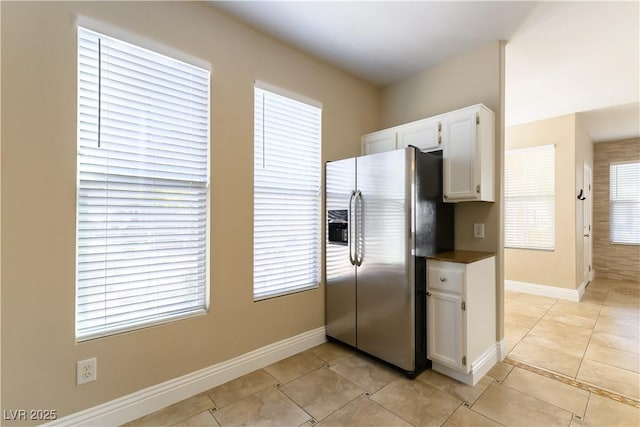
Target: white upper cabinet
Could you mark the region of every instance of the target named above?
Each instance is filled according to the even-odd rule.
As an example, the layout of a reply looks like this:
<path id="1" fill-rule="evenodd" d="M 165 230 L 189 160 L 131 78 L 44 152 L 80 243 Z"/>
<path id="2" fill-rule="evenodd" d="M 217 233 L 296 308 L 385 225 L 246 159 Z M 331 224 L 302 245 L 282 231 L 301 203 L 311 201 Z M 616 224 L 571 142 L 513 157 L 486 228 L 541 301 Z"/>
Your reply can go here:
<path id="1" fill-rule="evenodd" d="M 422 151 L 431 151 L 440 149 L 441 141 L 440 134 L 441 124 L 438 118 L 430 118 L 421 120 L 397 127 L 397 148 L 404 148 L 410 145 L 416 147 Z"/>
<path id="2" fill-rule="evenodd" d="M 495 136 L 495 122 L 494 113 L 482 104 L 477 104 L 469 107 L 367 134 L 362 137 L 362 154 L 364 155 L 404 148 L 411 145 L 425 152 L 443 150 L 443 196 L 445 202 L 485 201 L 491 202 L 495 201 L 494 176 Z"/>
<path id="3" fill-rule="evenodd" d="M 422 151 L 432 151 L 441 149 L 441 127 L 440 116 L 424 119 L 383 130 L 367 134 L 362 137 L 362 154 L 364 155 L 404 148 L 410 145 L 416 147 Z"/>
<path id="4" fill-rule="evenodd" d="M 396 143 L 396 132 L 395 128 L 379 131 L 367 134 L 363 136 L 361 141 L 362 145 L 362 153 L 365 155 L 394 150 L 397 148 Z"/>
<path id="5" fill-rule="evenodd" d="M 494 114 L 484 106 L 480 104 L 442 115 L 442 131 L 444 187 L 444 200 L 448 202 L 475 201 L 494 201 L 494 165 L 495 147 Z"/>

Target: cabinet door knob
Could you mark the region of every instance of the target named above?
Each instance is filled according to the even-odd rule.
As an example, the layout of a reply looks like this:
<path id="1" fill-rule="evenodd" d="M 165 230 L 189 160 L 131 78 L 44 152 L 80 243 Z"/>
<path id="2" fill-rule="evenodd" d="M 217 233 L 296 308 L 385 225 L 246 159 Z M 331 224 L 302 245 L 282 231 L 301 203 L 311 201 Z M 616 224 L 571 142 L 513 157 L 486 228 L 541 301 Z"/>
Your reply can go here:
<path id="1" fill-rule="evenodd" d="M 431 293 L 431 292 L 428 291 L 426 294 L 429 298 L 432 294 Z"/>
<path id="2" fill-rule="evenodd" d="M 441 277 L 439 278 L 440 282 L 446 282 L 447 279 L 445 277 Z"/>

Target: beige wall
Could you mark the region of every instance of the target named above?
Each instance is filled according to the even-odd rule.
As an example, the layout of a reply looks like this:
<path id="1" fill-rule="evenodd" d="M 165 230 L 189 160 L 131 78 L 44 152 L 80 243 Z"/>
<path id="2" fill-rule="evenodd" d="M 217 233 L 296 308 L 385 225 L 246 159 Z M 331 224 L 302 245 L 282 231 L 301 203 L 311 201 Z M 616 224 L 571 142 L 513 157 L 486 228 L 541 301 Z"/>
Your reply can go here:
<path id="1" fill-rule="evenodd" d="M 504 145 L 503 129 L 504 107 L 504 43 L 496 41 L 488 43 L 481 47 L 437 66 L 384 88 L 382 94 L 382 127 L 387 127 L 446 112 L 478 103 L 483 103 L 495 113 L 496 144 L 495 173 L 496 196 L 501 195 Z M 456 203 L 455 212 L 455 248 L 459 249 L 493 251 L 497 253 L 496 264 L 498 323 L 497 336 L 499 340 L 503 335 L 503 311 L 502 213 L 502 198 L 499 196 L 495 203 L 479 202 Z M 474 239 L 473 234 L 473 223 L 485 223 L 485 239 Z"/>
<path id="2" fill-rule="evenodd" d="M 577 194 L 583 186 L 583 172 L 585 163 L 592 167 L 593 163 L 593 145 L 588 134 L 575 114 L 572 114 L 506 128 L 505 149 L 515 149 L 550 144 L 555 144 L 555 249 L 551 251 L 541 250 L 511 249 L 505 247 L 505 279 L 535 284 L 572 289 L 577 289 L 583 281 L 584 258 L 582 224 L 582 202 L 577 199 Z"/>
<path id="3" fill-rule="evenodd" d="M 258 78 L 323 102 L 323 159 L 335 159 L 359 154 L 360 135 L 379 126 L 380 91 L 230 19 L 205 3 L 177 2 L 14 2 L 2 2 L 2 157 L 1 164 L 2 224 L 2 409 L 52 408 L 63 416 L 194 371 L 324 325 L 324 288 L 254 303 L 252 299 L 252 195 L 253 81 Z M 76 182 L 76 13 L 101 21 L 212 63 L 211 130 L 212 185 L 211 280 L 211 310 L 207 315 L 79 344 L 74 339 L 75 194 Z M 98 358 L 98 381 L 81 386 L 75 386 L 75 361 L 94 356 Z"/>
<path id="4" fill-rule="evenodd" d="M 482 102 L 499 116 L 500 105 L 500 42 L 491 42 L 481 47 L 393 84 L 383 89 L 382 118 L 382 127 L 388 127 L 431 116 Z"/>
<path id="5" fill-rule="evenodd" d="M 605 142 L 594 144 L 594 201 L 593 220 L 594 232 L 593 263 L 595 270 L 596 277 L 631 280 L 640 281 L 640 246 L 636 245 L 610 244 L 609 201 L 610 183 L 609 166 L 611 162 L 628 161 L 640 161 L 640 138 L 620 141 Z"/>

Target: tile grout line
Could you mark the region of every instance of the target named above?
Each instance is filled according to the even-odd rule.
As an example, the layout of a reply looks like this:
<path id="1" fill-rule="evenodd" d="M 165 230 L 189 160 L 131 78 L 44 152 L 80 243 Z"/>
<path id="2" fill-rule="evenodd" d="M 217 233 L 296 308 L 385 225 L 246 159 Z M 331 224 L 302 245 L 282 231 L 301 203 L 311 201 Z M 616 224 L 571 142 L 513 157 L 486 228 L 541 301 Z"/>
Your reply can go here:
<path id="1" fill-rule="evenodd" d="M 356 357 L 356 355 L 349 355 L 338 362 L 334 365 L 327 362 L 326 368 L 336 375 L 342 378 L 346 381 L 363 390 L 363 393 L 357 396 L 353 399 L 346 403 L 341 407 L 337 409 L 327 416 L 323 420 L 337 411 L 341 409 L 354 401 L 360 397 L 364 397 L 378 406 L 383 409 L 405 421 L 409 424 L 414 425 L 399 415 L 372 399 L 370 398 L 375 394 L 383 389 L 390 384 L 396 381 L 396 379 L 389 382 L 377 390 L 372 393 L 368 391 L 348 378 L 338 372 L 331 369 L 331 367 L 339 364 L 352 357 Z"/>
<path id="2" fill-rule="evenodd" d="M 465 406 L 465 401 L 462 401 L 458 407 L 447 417 L 441 425 L 442 425 L 446 424 L 449 420 L 461 407 L 465 407 L 470 410 L 471 410 L 470 407 Z"/>
<path id="3" fill-rule="evenodd" d="M 513 345 L 508 353 L 511 353 L 524 339 L 539 322 L 546 313 L 545 311 L 532 326 L 528 328 L 526 333 Z M 519 298 L 523 293 L 520 293 L 515 299 Z M 510 301 L 509 304 L 513 304 L 513 301 Z M 505 309 L 507 304 L 505 302 Z"/>
<path id="4" fill-rule="evenodd" d="M 601 313 L 604 306 L 604 302 L 603 304 L 598 304 L 600 307 L 596 316 L 595 317 L 595 321 L 592 328 L 591 327 L 591 332 L 589 336 L 589 339 L 579 363 L 578 369 L 576 372 L 575 380 L 578 381 L 578 377 L 584 361 L 588 350 L 591 343 L 592 338 L 595 332 L 595 329 Z M 608 296 L 608 292 L 607 290 L 607 294 Z"/>
<path id="5" fill-rule="evenodd" d="M 404 420 L 405 419 L 379 404 L 369 397 L 376 393 L 370 393 L 348 378 L 331 369 L 331 367 L 337 365 L 354 356 L 355 355 L 348 355 L 335 363 L 331 363 L 327 360 L 326 360 L 312 352 L 313 355 L 325 363 L 323 365 L 288 382 L 290 383 L 307 375 L 323 368 L 356 387 L 363 390 L 363 392 L 319 420 L 303 408 L 282 390 L 279 389 L 282 387 L 275 387 L 292 402 L 306 413 L 312 418 L 306 422 L 312 425 L 319 423 L 353 402 L 360 397 L 364 397 L 393 414 Z M 309 423 L 312 419 L 316 423 Z M 366 394 L 371 394 L 368 396 L 364 395 Z M 283 387 L 286 384 L 282 384 Z"/>
<path id="6" fill-rule="evenodd" d="M 330 369 L 332 365 L 327 361 L 314 354 L 313 355 L 325 363 L 323 365 L 304 374 L 292 380 L 285 384 L 281 384 L 281 387 L 276 387 L 283 395 L 306 413 L 312 418 L 305 422 L 313 425 L 317 424 L 356 399 L 363 394 L 361 394 L 350 400 L 346 403 L 340 407 L 320 419 L 318 419 L 305 409 L 299 404 L 293 400 L 293 398 L 286 394 L 282 387 L 314 372 L 324 369 L 340 377 L 344 380 L 350 383 L 356 387 L 362 389 L 362 388 L 348 379 Z M 315 423 L 311 423 L 311 420 L 315 420 Z"/>
<path id="7" fill-rule="evenodd" d="M 330 369 L 330 365 L 326 366 L 330 371 L 356 386 L 364 391 L 364 392 L 347 403 L 340 408 L 328 415 L 323 420 L 327 418 L 330 415 L 362 396 L 375 404 L 381 408 L 396 416 L 411 425 L 415 427 L 413 423 L 410 422 L 400 415 L 388 408 L 379 403 L 372 398 L 374 395 L 386 387 L 398 380 L 399 379 L 395 379 L 389 382 L 379 389 L 372 393 L 369 392 L 362 387 L 355 383 L 351 380 L 337 372 Z M 417 378 L 413 380 L 417 382 Z M 352 357 L 353 355 L 347 356 Z"/>
<path id="8" fill-rule="evenodd" d="M 598 310 L 595 317 L 590 317 L 595 320 L 593 326 L 589 328 L 590 332 L 586 345 L 582 353 L 576 374 L 572 377 L 568 375 L 571 379 L 566 380 L 567 384 L 578 387 L 578 383 L 585 384 L 581 388 L 591 392 L 592 391 L 600 395 L 608 397 L 614 400 L 628 404 L 632 406 L 638 407 L 638 401 L 633 398 L 630 398 L 616 392 L 612 391 L 578 380 L 578 375 L 583 364 L 586 358 L 585 356 L 593 337 L 595 333 L 595 327 L 599 320 L 602 318 L 604 309 L 608 305 L 605 303 L 609 300 L 612 293 L 611 287 L 607 287 L 604 296 L 605 296 L 604 301 L 588 302 L 598 307 Z M 531 332 L 535 327 L 557 304 L 559 300 L 556 301 L 543 315 L 522 339 L 514 346 L 512 350 L 525 338 L 530 335 Z M 603 361 L 601 363 L 620 369 L 626 369 Z M 579 313 L 576 313 L 577 316 L 583 316 Z M 575 384 L 568 382 L 574 380 Z M 523 361 L 523 366 L 528 363 Z M 552 370 L 550 374 L 554 374 Z"/>
<path id="9" fill-rule="evenodd" d="M 586 422 L 587 411 L 591 402 L 591 400 L 593 393 L 589 393 L 587 397 L 587 401 L 586 402 L 583 416 L 581 420 L 581 421 Z"/>
<path id="10" fill-rule="evenodd" d="M 209 389 L 202 393 L 204 394 L 210 399 L 213 404 L 213 407 L 206 410 L 213 419 L 218 426 L 221 426 L 221 424 L 215 416 L 215 412 L 217 411 L 218 407 L 218 405 L 213 397 L 208 393 L 208 392 L 213 389 Z M 181 422 L 184 422 L 193 416 L 197 416 L 199 414 L 195 414 Z"/>
<path id="11" fill-rule="evenodd" d="M 481 416 L 494 422 L 499 425 L 503 426 L 503 424 L 487 415 L 477 411 L 473 407 L 482 397 L 486 393 L 494 382 L 498 387 L 502 385 L 513 371 L 513 368 L 501 380 L 495 379 L 497 378 L 489 377 L 492 379 L 492 383 L 487 386 L 480 394 L 475 400 L 472 404 L 471 404 L 466 408 Z M 464 407 L 464 401 L 463 404 Z"/>
<path id="12" fill-rule="evenodd" d="M 551 309 L 551 308 L 557 304 L 559 300 L 555 299 L 554 303 L 549 306 L 545 311 L 538 319 L 527 331 L 513 346 L 509 352 L 508 351 L 507 358 L 510 353 L 514 351 L 517 346 L 527 337 L 538 324 L 542 321 L 544 317 Z"/>
<path id="13" fill-rule="evenodd" d="M 555 401 L 544 400 L 542 396 L 535 396 L 526 391 L 510 385 L 504 384 L 500 384 L 505 387 L 522 394 L 552 406 L 559 410 L 570 413 L 571 415 L 571 419 L 576 418 L 582 421 L 586 410 L 586 404 L 584 410 L 581 415 L 574 411 L 575 408 L 569 408 L 557 405 Z M 515 367 L 510 371 L 512 372 L 516 370 L 515 368 L 522 369 L 523 371 L 527 371 L 524 367 L 520 366 Z M 589 397 L 593 393 L 587 392 L 587 402 Z M 550 379 L 555 380 L 551 378 L 547 378 Z"/>
<path id="14" fill-rule="evenodd" d="M 503 362 L 511 365 L 545 377 L 580 389 L 592 393 L 596 394 L 633 407 L 640 408 L 640 401 L 622 395 L 587 383 L 573 378 L 539 368 L 507 357 Z"/>
<path id="15" fill-rule="evenodd" d="M 582 367 L 584 361 L 592 339 L 595 332 L 595 329 L 599 319 L 607 297 L 609 292 L 608 288 L 603 302 L 594 304 L 600 306 L 597 314 L 595 317 L 595 321 L 591 329 L 591 333 L 584 352 L 579 364 L 578 369 L 576 373 L 575 381 L 578 381 L 578 376 Z M 589 393 L 587 397 L 587 401 L 584 409 L 584 413 L 582 415 L 581 421 L 585 421 L 587 409 L 589 405 L 593 392 L 589 391 Z M 591 280 L 585 287 L 585 289 L 592 284 Z M 579 304 L 582 301 L 578 301 Z M 599 395 L 599 393 L 595 393 Z"/>
<path id="16" fill-rule="evenodd" d="M 283 391 L 281 386 L 279 387 L 280 384 L 275 384 L 270 387 L 272 387 L 280 393 L 288 400 L 300 409 L 309 416 L 309 419 L 304 423 L 308 423 L 310 424 L 311 420 L 316 420 L 316 423 L 317 422 L 316 418 L 308 411 L 296 402 L 288 395 Z"/>
<path id="17" fill-rule="evenodd" d="M 385 410 L 394 415 L 400 419 L 406 422 L 410 425 L 415 427 L 415 425 L 408 420 L 401 416 L 395 412 L 379 403 L 371 398 L 375 393 L 373 393 L 368 396 L 365 396 L 365 398 L 372 402 L 379 407 Z M 379 391 L 383 389 L 383 388 L 392 383 L 396 381 L 397 380 L 394 380 L 389 383 L 377 391 Z"/>
<path id="18" fill-rule="evenodd" d="M 578 373 L 586 357 L 586 353 L 593 337 L 595 333 L 596 326 L 603 314 L 602 313 L 605 307 L 615 307 L 615 305 L 607 305 L 606 303 L 612 295 L 612 287 L 608 285 L 605 295 L 605 297 L 602 303 L 597 303 L 600 307 L 591 333 L 585 354 L 581 360 L 579 368 Z M 587 360 L 609 366 L 615 368 L 627 371 L 636 373 L 640 373 L 631 369 L 613 364 L 611 364 L 604 360 L 587 359 Z M 626 349 L 621 349 L 611 346 L 604 344 L 598 344 L 598 345 L 617 351 L 629 353 Z M 628 337 L 622 335 L 618 335 L 612 332 L 604 332 L 611 335 L 620 336 L 626 338 Z M 606 318 L 610 316 L 605 315 Z M 576 374 L 576 380 L 578 375 Z"/>

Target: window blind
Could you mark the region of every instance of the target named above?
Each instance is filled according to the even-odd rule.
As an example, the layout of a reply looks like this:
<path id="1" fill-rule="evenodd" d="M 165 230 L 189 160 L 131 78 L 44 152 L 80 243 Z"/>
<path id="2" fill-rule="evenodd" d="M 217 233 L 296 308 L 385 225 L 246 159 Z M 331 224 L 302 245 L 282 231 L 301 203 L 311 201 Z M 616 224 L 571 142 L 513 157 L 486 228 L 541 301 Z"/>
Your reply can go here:
<path id="1" fill-rule="evenodd" d="M 320 209 L 321 173 L 320 152 L 321 130 L 321 108 L 255 86 L 254 106 L 254 216 L 253 267 L 254 301 L 313 288 L 319 286 L 321 253 L 320 248 Z"/>
<path id="2" fill-rule="evenodd" d="M 543 249 L 550 250 L 554 249 L 555 170 L 554 145 L 544 145 L 536 147 L 506 151 L 505 160 L 505 247 L 532 249 Z"/>
<path id="3" fill-rule="evenodd" d="M 207 307 L 207 245 L 209 173 L 209 71 L 167 57 L 83 28 L 78 28 L 78 165 L 76 260 L 76 338 L 84 340 L 204 312 Z"/>
<path id="4" fill-rule="evenodd" d="M 640 244 L 640 163 L 636 162 L 626 162 L 624 163 L 612 163 L 610 166 L 610 239 L 612 243 L 623 244 Z"/>

